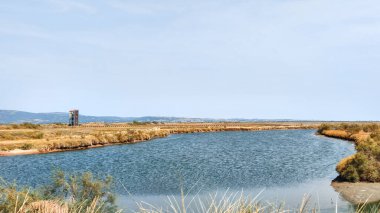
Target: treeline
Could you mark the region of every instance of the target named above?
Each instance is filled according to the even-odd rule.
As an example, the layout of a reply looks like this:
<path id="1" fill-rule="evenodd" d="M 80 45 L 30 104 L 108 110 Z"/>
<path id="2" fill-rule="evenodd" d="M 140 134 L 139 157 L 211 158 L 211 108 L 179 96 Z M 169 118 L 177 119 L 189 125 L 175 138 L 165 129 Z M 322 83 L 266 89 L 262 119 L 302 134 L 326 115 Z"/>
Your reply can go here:
<path id="1" fill-rule="evenodd" d="M 351 182 L 365 181 L 366 182 L 380 182 L 380 127 L 377 123 L 361 124 L 353 124 L 343 123 L 341 124 L 322 124 L 318 130 L 319 133 L 327 136 L 345 139 L 354 141 L 357 153 L 340 161 L 336 168 L 341 178 Z"/>

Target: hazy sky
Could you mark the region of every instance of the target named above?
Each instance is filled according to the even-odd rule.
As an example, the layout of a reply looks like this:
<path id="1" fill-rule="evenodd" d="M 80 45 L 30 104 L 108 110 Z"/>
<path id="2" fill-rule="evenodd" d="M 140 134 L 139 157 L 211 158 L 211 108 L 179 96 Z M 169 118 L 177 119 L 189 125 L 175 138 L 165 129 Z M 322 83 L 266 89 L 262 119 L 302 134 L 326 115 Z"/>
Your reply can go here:
<path id="1" fill-rule="evenodd" d="M 146 115 L 227 118 L 280 118 L 346 120 L 380 120 L 380 97 L 379 93 L 380 69 L 380 2 L 376 0 L 152 0 L 23 0 L 13 0 L 0 2 L 0 109 L 11 109 L 38 112 L 66 111 L 71 108 L 79 108 L 82 114 L 92 115 L 142 116 Z"/>

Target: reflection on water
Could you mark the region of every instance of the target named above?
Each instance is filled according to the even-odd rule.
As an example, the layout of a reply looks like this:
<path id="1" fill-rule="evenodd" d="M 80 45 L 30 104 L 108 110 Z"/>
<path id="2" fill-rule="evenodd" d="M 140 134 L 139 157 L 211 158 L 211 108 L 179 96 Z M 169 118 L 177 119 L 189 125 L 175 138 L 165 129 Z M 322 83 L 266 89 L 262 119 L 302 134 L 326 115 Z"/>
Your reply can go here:
<path id="1" fill-rule="evenodd" d="M 39 185 L 47 182 L 54 168 L 60 168 L 68 172 L 75 172 L 90 171 L 99 176 L 111 175 L 115 178 L 117 186 L 116 190 L 120 197 L 119 202 L 129 206 L 128 192 L 140 199 L 146 199 L 162 203 L 162 195 L 179 195 L 181 188 L 194 194 L 205 195 L 228 189 L 235 193 L 242 190 L 246 193 L 254 194 L 265 189 L 260 198 L 264 200 L 285 201 L 290 206 L 295 206 L 300 203 L 304 193 L 311 193 L 314 200 L 322 209 L 334 207 L 336 201 L 340 207 L 344 205 L 330 186 L 330 181 L 336 177 L 335 166 L 338 161 L 344 157 L 354 153 L 353 145 L 344 141 L 316 136 L 313 130 L 287 130 L 285 131 L 228 132 L 185 134 L 175 135 L 138 144 L 113 146 L 87 150 L 39 155 L 4 157 L 0 159 L 1 176 L 8 180 L 17 180 L 20 184 Z"/>

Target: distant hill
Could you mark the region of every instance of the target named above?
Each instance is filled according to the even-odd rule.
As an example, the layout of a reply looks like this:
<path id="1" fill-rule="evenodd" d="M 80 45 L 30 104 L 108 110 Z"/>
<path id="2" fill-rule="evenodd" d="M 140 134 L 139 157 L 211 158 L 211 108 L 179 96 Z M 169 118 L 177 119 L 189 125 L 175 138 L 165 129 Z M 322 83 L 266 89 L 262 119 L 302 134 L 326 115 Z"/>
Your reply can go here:
<path id="1" fill-rule="evenodd" d="M 127 117 L 105 116 L 96 116 L 80 115 L 80 123 L 97 122 L 115 123 L 118 122 L 130 122 L 134 121 L 145 122 L 151 122 L 155 121 L 160 122 L 220 122 L 224 121 L 235 122 L 246 122 L 269 121 L 292 121 L 290 120 L 274 120 L 252 119 L 222 119 L 200 118 L 194 118 L 172 117 L 158 117 L 154 116 L 136 117 Z M 0 110 L 0 123 L 20 123 L 27 122 L 39 124 L 50 123 L 68 123 L 68 113 L 59 112 L 45 113 L 34 113 L 21 111 L 7 110 Z"/>

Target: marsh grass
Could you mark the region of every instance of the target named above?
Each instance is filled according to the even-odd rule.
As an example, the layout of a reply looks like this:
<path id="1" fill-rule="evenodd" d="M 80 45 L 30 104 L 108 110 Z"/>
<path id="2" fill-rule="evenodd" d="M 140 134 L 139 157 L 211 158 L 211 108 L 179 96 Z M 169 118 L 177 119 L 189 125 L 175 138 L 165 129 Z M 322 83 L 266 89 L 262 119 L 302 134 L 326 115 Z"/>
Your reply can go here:
<path id="1" fill-rule="evenodd" d="M 286 210 L 283 204 L 277 204 L 263 203 L 258 200 L 259 196 L 252 198 L 246 197 L 243 192 L 230 193 L 229 194 L 227 190 L 220 199 L 216 193 L 210 195 L 206 198 L 204 197 L 196 196 L 189 198 L 182 193 L 180 199 L 173 196 L 168 196 L 166 203 L 167 208 L 159 207 L 155 206 L 148 203 L 144 202 L 137 203 L 138 207 L 138 212 L 143 213 L 193 213 L 197 212 L 206 213 L 261 213 L 268 212 L 272 213 L 276 212 L 280 213 L 287 212 L 291 212 L 290 210 Z M 295 212 L 307 212 L 308 199 L 306 198 L 301 204 L 299 209 L 293 211 Z"/>
<path id="2" fill-rule="evenodd" d="M 32 144 L 32 148 L 36 151 L 42 152 L 61 151 L 65 150 L 82 149 L 106 145 L 135 143 L 139 142 L 167 136 L 173 134 L 207 132 L 228 131 L 249 131 L 281 129 L 305 129 L 315 127 L 315 124 L 306 125 L 302 125 L 298 123 L 204 123 L 175 123 L 165 124 L 157 122 L 149 123 L 134 122 L 136 123 L 104 124 L 84 124 L 78 127 L 68 127 L 62 124 L 52 124 L 42 125 L 28 124 L 0 125 L 0 150 L 6 151 L 25 148 L 25 144 Z"/>
<path id="3" fill-rule="evenodd" d="M 97 130 L 89 131 L 80 129 L 78 130 L 60 130 L 56 131 L 46 130 L 46 132 L 36 131 L 17 130 L 15 131 L 0 131 L 0 149 L 6 151 L 6 150 L 21 149 L 25 150 L 33 148 L 37 149 L 42 152 L 47 152 L 53 150 L 58 150 L 81 149 L 96 146 L 127 143 L 136 143 L 136 142 L 149 140 L 155 138 L 165 137 L 169 135 L 169 131 L 152 129 L 136 130 L 131 129 L 123 130 Z"/>
<path id="4" fill-rule="evenodd" d="M 37 129 L 41 128 L 41 125 L 37 124 L 36 124 L 25 122 L 26 123 L 17 124 L 13 124 L 10 126 L 14 129 Z"/>
<path id="5" fill-rule="evenodd" d="M 40 131 L 11 131 L 7 132 L 0 132 L 0 141 L 3 140 L 12 140 L 29 139 L 41 139 L 44 137 L 44 133 Z"/>
<path id="6" fill-rule="evenodd" d="M 123 212 L 114 205 L 114 198 L 111 192 L 111 178 L 100 179 L 96 179 L 89 173 L 70 175 L 66 175 L 62 172 L 58 171 L 53 176 L 50 184 L 40 188 L 36 189 L 29 187 L 20 187 L 15 183 L 8 183 L 0 178 L 0 213 L 113 213 L 115 212 L 119 213 Z M 264 202 L 260 200 L 260 196 L 263 190 L 254 197 L 248 196 L 241 191 L 232 193 L 227 190 L 221 194 L 213 193 L 207 196 L 191 195 L 181 190 L 179 197 L 169 196 L 158 205 L 153 205 L 143 201 L 136 202 L 137 208 L 134 212 L 141 213 L 318 213 L 322 211 L 318 208 L 319 204 L 312 204 L 310 196 L 306 195 L 302 198 L 297 208 L 287 208 L 285 203 L 274 203 Z M 378 213 L 380 209 L 379 204 L 365 204 L 354 207 L 350 212 L 361 213 Z M 339 212 L 338 205 L 336 212 Z"/>
<path id="7" fill-rule="evenodd" d="M 311 203 L 311 196 L 305 194 L 296 208 L 291 208 L 287 207 L 285 202 L 276 203 L 264 202 L 260 200 L 260 193 L 253 198 L 246 196 L 243 192 L 229 193 L 226 191 L 220 199 L 217 194 L 210 194 L 208 198 L 205 198 L 197 195 L 191 198 L 186 195 L 181 194 L 180 199 L 173 196 L 168 196 L 165 202 L 165 205 L 161 206 L 153 205 L 143 201 L 141 202 L 137 202 L 138 210 L 134 212 L 145 213 L 315 213 L 326 212 L 321 210 L 318 203 Z M 348 209 L 341 210 L 338 205 L 333 209 L 329 210 L 330 212 L 361 213 L 380 213 L 380 204 L 375 204 L 365 203 L 360 205 L 352 206 Z"/>
<path id="8" fill-rule="evenodd" d="M 380 182 L 380 127 L 377 123 L 359 124 L 353 124 L 343 123 L 341 124 L 322 124 L 318 130 L 319 133 L 327 136 L 354 141 L 357 153 L 342 160 L 337 165 L 336 169 L 342 179 L 352 182 L 364 181 L 365 182 Z"/>
<path id="9" fill-rule="evenodd" d="M 380 211 L 380 203 L 363 203 L 365 204 L 357 205 L 353 208 L 355 208 L 355 212 L 358 213 L 379 213 Z"/>

